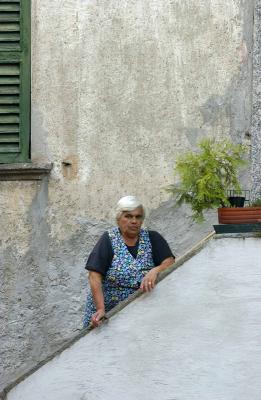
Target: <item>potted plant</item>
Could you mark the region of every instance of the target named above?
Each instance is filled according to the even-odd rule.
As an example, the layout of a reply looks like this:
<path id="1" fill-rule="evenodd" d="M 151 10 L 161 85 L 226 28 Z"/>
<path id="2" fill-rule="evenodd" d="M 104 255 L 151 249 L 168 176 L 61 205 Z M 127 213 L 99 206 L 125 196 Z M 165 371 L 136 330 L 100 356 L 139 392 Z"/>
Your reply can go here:
<path id="1" fill-rule="evenodd" d="M 200 141 L 198 151 L 189 151 L 180 156 L 177 160 L 175 168 L 175 173 L 179 179 L 178 185 L 172 185 L 167 188 L 174 196 L 176 201 L 176 205 L 180 205 L 185 202 L 190 205 L 193 213 L 192 217 L 195 221 L 200 222 L 204 220 L 203 211 L 215 208 L 224 208 L 231 207 L 228 197 L 228 190 L 234 190 L 239 194 L 241 191 L 241 186 L 238 179 L 238 172 L 240 168 L 246 165 L 245 155 L 247 151 L 247 146 L 240 144 L 233 144 L 227 140 L 217 141 L 212 138 L 207 138 Z"/>
<path id="2" fill-rule="evenodd" d="M 261 222 L 261 199 L 256 199 L 252 201 L 248 207 L 228 208 L 222 208 L 218 209 L 218 215 L 220 224 L 255 224 Z"/>
<path id="3" fill-rule="evenodd" d="M 247 224 L 260 223 L 261 221 L 261 206 L 257 207 L 254 207 L 250 206 L 248 207 L 242 207 L 232 208 L 234 207 L 226 208 L 219 208 L 218 211 L 218 219 L 220 224 Z"/>

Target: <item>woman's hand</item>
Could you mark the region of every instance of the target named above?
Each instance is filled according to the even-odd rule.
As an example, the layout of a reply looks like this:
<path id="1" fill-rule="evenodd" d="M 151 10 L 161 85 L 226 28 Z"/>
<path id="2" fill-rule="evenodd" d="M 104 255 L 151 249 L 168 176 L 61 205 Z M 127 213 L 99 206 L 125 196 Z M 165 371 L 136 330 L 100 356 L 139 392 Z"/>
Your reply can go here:
<path id="1" fill-rule="evenodd" d="M 140 288 L 143 292 L 150 292 L 155 286 L 157 277 L 159 272 L 159 268 L 158 267 L 154 267 L 146 274 L 141 283 Z"/>
<path id="2" fill-rule="evenodd" d="M 99 327 L 97 326 L 101 325 L 103 317 L 105 316 L 105 310 L 103 309 L 99 309 L 101 310 L 97 310 L 95 314 L 93 314 L 91 319 L 92 325 L 95 327 Z"/>
<path id="3" fill-rule="evenodd" d="M 147 292 L 151 291 L 155 286 L 157 277 L 159 273 L 159 272 L 163 271 L 176 262 L 174 257 L 167 257 L 160 265 L 153 268 L 146 274 L 141 283 L 140 288 L 142 291 Z"/>

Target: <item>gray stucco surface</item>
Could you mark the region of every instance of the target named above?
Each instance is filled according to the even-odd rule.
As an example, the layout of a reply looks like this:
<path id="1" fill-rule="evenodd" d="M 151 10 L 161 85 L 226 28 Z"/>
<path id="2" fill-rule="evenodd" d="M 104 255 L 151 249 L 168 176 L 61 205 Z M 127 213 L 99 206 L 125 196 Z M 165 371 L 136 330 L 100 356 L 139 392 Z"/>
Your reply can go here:
<path id="1" fill-rule="evenodd" d="M 261 265 L 260 238 L 221 238 L 212 240 L 197 254 L 158 284 L 153 292 L 139 298 L 109 320 L 107 324 L 91 332 L 70 348 L 54 359 L 9 392 L 7 400 L 29 399 L 36 400 L 99 400 L 121 399 L 202 400 L 216 399 L 229 400 L 260 400 L 261 392 L 261 349 L 260 345 L 261 303 L 260 287 L 261 283 Z"/>
<path id="2" fill-rule="evenodd" d="M 174 180 L 173 170 L 177 156 L 186 149 L 194 149 L 198 140 L 205 136 L 225 137 L 241 143 L 252 144 L 253 168 L 248 168 L 241 178 L 245 186 L 250 187 L 252 182 L 259 188 L 260 176 L 260 137 L 257 119 L 252 119 L 252 93 L 255 104 L 254 111 L 257 118 L 259 112 L 258 90 L 259 46 L 258 34 L 260 1 L 246 0 L 196 0 L 124 0 L 120 1 L 74 0 L 32 0 L 32 113 L 31 152 L 33 164 L 52 162 L 54 167 L 48 179 L 40 182 L 0 182 L 0 353 L 0 389 L 55 351 L 68 339 L 74 336 L 80 329 L 87 286 L 86 276 L 83 266 L 89 252 L 100 234 L 114 223 L 114 207 L 120 197 L 127 194 L 137 194 L 147 209 L 147 226 L 161 232 L 169 242 L 176 255 L 180 255 L 212 230 L 212 224 L 216 222 L 216 213 L 208 213 L 206 223 L 200 226 L 192 223 L 189 208 L 174 209 L 164 188 Z M 253 16 L 255 3 L 256 7 L 254 44 L 253 39 Z M 255 83 L 252 89 L 253 44 Z"/>
<path id="3" fill-rule="evenodd" d="M 256 0 L 255 4 L 254 33 L 253 61 L 253 99 L 252 122 L 252 165 L 253 189 L 256 195 L 261 199 L 261 162 L 260 164 L 261 156 L 261 88 L 261 21 L 261 0 Z"/>

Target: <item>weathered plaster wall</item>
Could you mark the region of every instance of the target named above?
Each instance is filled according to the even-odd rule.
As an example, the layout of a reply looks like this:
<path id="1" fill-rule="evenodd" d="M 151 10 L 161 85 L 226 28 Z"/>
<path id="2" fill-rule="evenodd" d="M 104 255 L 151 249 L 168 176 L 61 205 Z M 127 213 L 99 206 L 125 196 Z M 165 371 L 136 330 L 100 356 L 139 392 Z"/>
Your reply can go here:
<path id="1" fill-rule="evenodd" d="M 212 0 L 206 5 L 206 1 L 170 1 L 160 2 L 142 1 L 100 2 L 92 1 L 33 2 L 34 17 L 33 76 L 33 104 L 36 127 L 33 138 L 34 159 L 46 157 L 55 163 L 53 178 L 56 190 L 50 192 L 57 204 L 56 212 L 64 214 L 63 209 L 59 203 L 60 195 L 68 201 L 72 209 L 79 205 L 83 215 L 90 214 L 98 219 L 112 217 L 112 213 L 108 211 L 122 194 L 134 191 L 144 200 L 150 198 L 150 210 L 156 207 L 168 197 L 162 188 L 172 180 L 172 171 L 176 156 L 182 149 L 194 146 L 198 139 L 206 135 L 221 136 L 231 135 L 236 141 L 244 141 L 246 132 L 250 130 L 251 84 L 251 59 L 253 3 L 236 0 L 229 2 Z M 63 161 L 72 163 L 72 167 L 62 167 Z M 44 133 L 45 138 L 44 155 L 41 139 Z M 144 182 L 148 191 L 150 195 L 144 193 Z"/>
<path id="2" fill-rule="evenodd" d="M 30 400 L 93 400 L 100 399 L 153 400 L 160 399 L 199 400 L 219 399 L 226 400 L 260 400 L 261 388 L 260 376 L 261 364 L 260 330 L 261 318 L 261 265 L 260 238 L 223 238 L 210 241 L 205 248 L 157 285 L 154 291 L 139 298 L 109 320 L 108 324 L 91 332 L 83 338 L 17 386 L 7 395 L 7 400 L 25 399 Z"/>
<path id="3" fill-rule="evenodd" d="M 252 136 L 252 153 L 251 157 L 252 161 L 252 176 L 253 182 L 252 186 L 256 196 L 257 197 L 261 198 L 261 130 L 261 62 L 261 0 L 256 0 L 255 5 L 254 32 L 253 60 L 253 99 L 252 122 L 252 128 L 251 132 Z"/>
<path id="4" fill-rule="evenodd" d="M 183 150 L 194 146 L 200 138 L 210 134 L 217 137 L 229 136 L 235 141 L 248 143 L 251 120 L 252 38 L 254 1 L 230 0 L 191 1 L 166 0 L 162 1 L 134 0 L 109 1 L 87 0 L 32 0 L 32 162 L 54 162 L 54 167 L 49 179 L 41 182 L 0 182 L 1 217 L 1 326 L 1 347 L 0 384 L 4 385 L 50 353 L 80 328 L 86 287 L 86 280 L 83 267 L 87 254 L 102 231 L 113 222 L 115 204 L 122 195 L 134 193 L 139 196 L 147 207 L 149 225 L 163 233 L 169 241 L 175 253 L 180 254 L 209 231 L 216 216 L 210 214 L 207 223 L 200 228 L 191 223 L 188 210 L 184 208 L 181 214 L 171 208 L 171 203 L 163 188 L 173 180 L 172 172 L 176 157 Z"/>

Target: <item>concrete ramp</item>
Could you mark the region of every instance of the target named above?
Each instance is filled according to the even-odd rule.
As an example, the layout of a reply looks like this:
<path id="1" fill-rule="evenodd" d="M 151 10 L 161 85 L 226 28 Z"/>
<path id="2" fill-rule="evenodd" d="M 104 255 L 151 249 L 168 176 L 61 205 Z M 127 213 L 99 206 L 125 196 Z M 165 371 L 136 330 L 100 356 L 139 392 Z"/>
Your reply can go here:
<path id="1" fill-rule="evenodd" d="M 7 394 L 7 400 L 171 400 L 261 400 L 261 238 L 224 237 L 211 239 L 204 248 L 158 284 L 153 293 L 141 296 L 113 317 L 100 328 L 92 331 L 80 340 L 19 384 Z"/>

